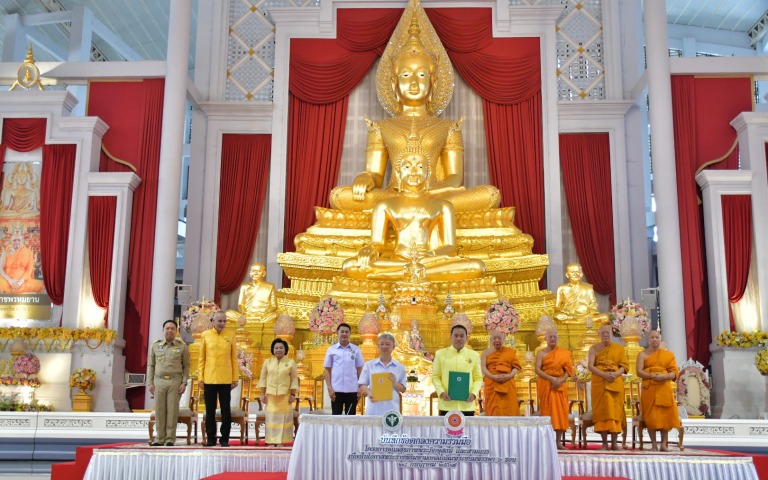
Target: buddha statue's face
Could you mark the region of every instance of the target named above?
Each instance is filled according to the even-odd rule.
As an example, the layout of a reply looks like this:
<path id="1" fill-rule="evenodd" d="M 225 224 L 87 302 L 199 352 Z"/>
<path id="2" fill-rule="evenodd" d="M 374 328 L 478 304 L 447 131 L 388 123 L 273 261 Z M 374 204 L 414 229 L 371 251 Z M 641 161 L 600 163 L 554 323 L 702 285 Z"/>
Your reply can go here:
<path id="1" fill-rule="evenodd" d="M 266 274 L 265 270 L 263 266 L 259 264 L 254 264 L 251 268 L 250 272 L 250 276 L 253 281 L 257 282 L 264 278 L 265 274 Z"/>
<path id="2" fill-rule="evenodd" d="M 398 169 L 398 173 L 402 190 L 416 191 L 421 189 L 424 186 L 427 179 L 427 170 L 425 167 L 425 160 L 423 156 L 419 154 L 410 154 L 401 160 Z"/>
<path id="3" fill-rule="evenodd" d="M 432 72 L 433 68 L 431 60 L 427 57 L 422 55 L 407 55 L 400 58 L 397 63 L 396 72 L 396 90 L 400 100 L 403 105 L 414 107 L 426 104 L 429 99 L 432 85 Z"/>
<path id="4" fill-rule="evenodd" d="M 582 273 L 581 268 L 577 265 L 569 265 L 566 270 L 566 277 L 573 283 L 578 283 L 582 277 Z"/>

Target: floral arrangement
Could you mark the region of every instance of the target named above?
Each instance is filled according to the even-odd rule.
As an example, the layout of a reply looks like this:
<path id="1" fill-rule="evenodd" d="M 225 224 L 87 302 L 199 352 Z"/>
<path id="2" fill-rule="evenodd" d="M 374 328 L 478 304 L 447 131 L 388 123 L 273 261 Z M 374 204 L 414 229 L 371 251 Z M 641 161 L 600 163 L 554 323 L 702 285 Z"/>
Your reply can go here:
<path id="1" fill-rule="evenodd" d="M 39 379 L 35 378 L 21 378 L 8 376 L 0 377 L 0 384 L 6 386 L 22 386 L 36 388 L 40 387 L 41 383 Z"/>
<path id="2" fill-rule="evenodd" d="M 591 381 L 591 372 L 588 367 L 588 363 L 587 359 L 583 359 L 575 364 L 575 375 L 578 382 L 582 383 L 586 383 Z"/>
<path id="3" fill-rule="evenodd" d="M 69 329 L 70 328 L 56 327 L 35 328 L 29 327 L 2 327 L 0 331 L 0 351 L 4 350 L 9 343 L 17 339 L 27 340 L 31 349 L 36 350 L 40 344 L 47 351 L 70 348 L 72 342 L 80 342 L 88 343 L 93 350 L 102 344 L 109 345 L 113 343 L 117 335 L 117 331 L 101 328 Z M 94 341 L 98 343 L 95 347 L 89 343 Z M 2 339 L 9 339 L 3 343 Z"/>
<path id="4" fill-rule="evenodd" d="M 309 314 L 309 327 L 310 331 L 324 335 L 332 334 L 337 330 L 338 325 L 344 322 L 344 314 L 343 310 L 336 300 L 329 296 L 321 299 Z"/>
<path id="5" fill-rule="evenodd" d="M 724 330 L 717 338 L 717 344 L 720 346 L 740 348 L 745 348 L 757 346 L 763 342 L 768 341 L 768 333 L 760 331 L 750 332 L 736 332 Z"/>
<path id="6" fill-rule="evenodd" d="M 641 328 L 642 334 L 649 332 L 651 325 L 651 321 L 646 311 L 642 305 L 631 300 L 631 299 L 627 299 L 622 302 L 612 307 L 610 312 L 612 321 L 612 327 L 614 336 L 621 336 L 620 329 L 626 317 L 635 317 L 638 323 Z"/>
<path id="7" fill-rule="evenodd" d="M 96 374 L 94 370 L 87 368 L 82 368 L 80 369 L 76 369 L 72 374 L 70 378 L 70 387 L 74 388 L 78 388 L 84 393 L 87 391 L 93 391 L 95 386 L 96 378 Z"/>
<path id="8" fill-rule="evenodd" d="M 251 370 L 251 366 L 253 361 L 253 354 L 248 353 L 245 349 L 238 349 L 237 354 L 237 360 L 239 368 L 242 374 L 248 378 L 252 378 L 253 374 Z"/>
<path id="9" fill-rule="evenodd" d="M 219 306 L 212 301 L 204 299 L 199 300 L 190 305 L 187 310 L 184 311 L 181 316 L 181 325 L 184 330 L 191 333 L 193 322 L 196 315 L 201 314 L 207 315 L 211 320 L 214 314 L 220 310 Z"/>
<path id="10" fill-rule="evenodd" d="M 505 299 L 501 299 L 493 302 L 485 313 L 483 323 L 484 326 L 489 333 L 497 329 L 505 334 L 515 333 L 518 329 L 520 325 L 520 315 L 512 305 Z"/>
<path id="11" fill-rule="evenodd" d="M 14 370 L 17 375 L 21 374 L 28 375 L 35 375 L 39 373 L 41 368 L 39 358 L 35 355 L 31 353 L 26 353 L 18 356 L 14 363 Z"/>
<path id="12" fill-rule="evenodd" d="M 48 404 L 40 403 L 36 400 L 34 400 L 30 403 L 25 402 L 20 399 L 20 395 L 16 394 L 11 395 L 0 395 L 0 411 L 40 412 L 48 412 L 53 411 L 52 405 Z"/>
<path id="13" fill-rule="evenodd" d="M 701 363 L 689 360 L 681 364 L 680 374 L 677 380 L 677 398 L 679 402 L 685 409 L 688 415 L 701 416 L 708 415 L 710 408 L 710 384 L 708 376 Z M 698 385 L 694 390 L 695 394 L 689 396 L 689 384 L 695 381 Z"/>
<path id="14" fill-rule="evenodd" d="M 755 365 L 762 375 L 768 376 L 768 349 L 763 348 L 755 356 Z"/>

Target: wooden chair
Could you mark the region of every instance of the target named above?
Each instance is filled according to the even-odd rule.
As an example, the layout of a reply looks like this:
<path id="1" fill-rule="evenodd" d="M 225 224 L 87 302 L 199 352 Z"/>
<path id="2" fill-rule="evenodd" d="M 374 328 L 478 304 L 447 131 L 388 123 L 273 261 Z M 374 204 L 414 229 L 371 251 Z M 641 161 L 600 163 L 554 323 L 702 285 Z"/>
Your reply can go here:
<path id="1" fill-rule="evenodd" d="M 437 411 L 439 416 L 439 409 L 436 404 L 437 404 L 438 396 L 435 390 L 430 394 L 429 399 L 429 415 L 431 416 L 435 416 L 434 411 Z"/>
<path id="2" fill-rule="evenodd" d="M 183 424 L 187 426 L 187 445 L 191 445 L 191 433 L 194 429 L 194 443 L 197 443 L 198 433 L 198 411 L 197 413 L 199 390 L 198 384 L 195 379 L 191 379 L 190 394 L 189 400 L 186 405 L 179 408 L 178 423 Z M 152 443 L 154 439 L 154 429 L 156 421 L 155 411 L 152 411 L 148 424 L 149 436 L 149 443 Z"/>
<path id="3" fill-rule="evenodd" d="M 295 402 L 293 417 L 294 423 L 294 436 L 296 436 L 298 432 L 299 426 L 299 420 L 301 413 L 301 402 L 307 402 L 309 406 L 309 412 L 315 411 L 314 404 L 314 400 L 312 396 L 305 396 L 297 395 Z"/>
<path id="4" fill-rule="evenodd" d="M 241 445 L 247 445 L 248 439 L 248 420 L 252 386 L 254 382 L 250 378 L 246 377 L 241 380 L 241 395 L 239 403 L 239 408 L 231 408 L 231 422 L 239 425 L 240 431 L 240 439 Z M 205 427 L 205 420 L 208 412 L 204 412 L 202 420 L 202 439 L 203 443 L 207 443 L 207 433 Z M 220 408 L 215 411 L 215 420 L 217 423 L 221 422 L 221 412 Z"/>
<path id="5" fill-rule="evenodd" d="M 522 403 L 527 403 L 526 408 L 529 416 L 539 416 L 540 414 L 538 411 L 538 394 L 537 390 L 538 384 L 538 378 L 539 377 L 535 376 L 528 379 L 528 383 L 527 387 L 528 393 L 528 400 Z"/>

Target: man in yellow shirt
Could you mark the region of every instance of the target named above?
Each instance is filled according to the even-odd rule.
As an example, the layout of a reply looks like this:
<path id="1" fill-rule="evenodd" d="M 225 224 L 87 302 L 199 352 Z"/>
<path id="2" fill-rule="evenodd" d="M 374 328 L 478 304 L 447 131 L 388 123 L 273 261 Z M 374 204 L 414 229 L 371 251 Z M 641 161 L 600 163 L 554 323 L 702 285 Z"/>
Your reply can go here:
<path id="1" fill-rule="evenodd" d="M 231 427 L 231 391 L 239 385 L 239 369 L 237 361 L 236 345 L 234 339 L 227 338 L 222 333 L 226 325 L 226 313 L 218 310 L 213 317 L 213 329 L 205 331 L 201 336 L 200 343 L 200 354 L 198 367 L 199 383 L 204 392 L 205 408 L 207 413 L 205 425 L 207 440 L 204 446 L 210 447 L 216 444 L 216 418 L 217 399 L 221 412 L 221 429 L 220 446 L 229 448 L 229 438 Z"/>
<path id="2" fill-rule="evenodd" d="M 475 402 L 482 386 L 483 378 L 480 363 L 480 355 L 474 351 L 465 347 L 468 336 L 466 328 L 461 325 L 454 325 L 451 331 L 451 346 L 438 350 L 435 354 L 432 379 L 433 385 L 438 396 L 438 407 L 440 415 L 445 415 L 448 411 L 459 410 L 466 416 L 474 416 Z M 453 399 L 448 395 L 450 371 L 470 373 L 470 393 L 467 399 Z"/>

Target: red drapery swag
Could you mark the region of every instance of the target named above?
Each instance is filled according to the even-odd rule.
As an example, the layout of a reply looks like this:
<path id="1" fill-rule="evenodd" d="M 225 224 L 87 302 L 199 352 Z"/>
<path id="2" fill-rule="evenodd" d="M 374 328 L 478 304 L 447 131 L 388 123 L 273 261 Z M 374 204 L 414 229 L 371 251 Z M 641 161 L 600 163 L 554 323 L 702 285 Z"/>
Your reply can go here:
<path id="1" fill-rule="evenodd" d="M 517 206 L 516 224 L 534 237 L 536 252 L 544 252 L 543 186 L 539 42 L 537 38 L 492 39 L 491 9 L 426 9 L 427 13 L 459 73 L 485 101 L 485 121 L 492 181 L 502 192 L 502 204 Z M 293 39 L 291 45 L 289 125 L 286 214 L 284 250 L 294 251 L 293 238 L 312 224 L 314 205 L 328 206 L 328 195 L 337 182 L 345 122 L 348 95 L 359 83 L 382 52 L 402 13 L 402 9 L 341 9 L 338 13 L 337 40 Z"/>
<path id="2" fill-rule="evenodd" d="M 100 116 L 110 127 L 103 140 L 103 145 L 114 157 L 128 162 L 134 166 L 141 181 L 134 194 L 131 228 L 128 273 L 128 296 L 125 315 L 126 369 L 133 372 L 146 372 L 153 255 L 155 235 L 155 228 L 164 88 L 164 79 L 151 79 L 142 81 L 112 82 L 89 82 L 88 115 Z M 100 172 L 131 171 L 128 167 L 113 161 L 102 154 Z M 144 392 L 140 389 L 130 389 L 127 395 L 131 408 L 142 408 L 144 404 Z"/>
<path id="3" fill-rule="evenodd" d="M 736 141 L 736 132 L 729 124 L 739 113 L 752 110 L 751 78 L 698 78 L 680 75 L 671 78 L 678 195 L 678 204 L 683 275 L 683 288 L 688 356 L 706 365 L 710 358 L 709 346 L 711 335 L 702 215 L 695 176 L 702 168 L 727 169 L 738 169 L 738 148 L 730 149 Z"/>
<path id="4" fill-rule="evenodd" d="M 595 291 L 609 295 L 611 304 L 616 302 L 611 174 L 609 138 L 608 133 L 579 133 L 577 134 L 560 134 L 559 138 L 561 169 L 567 204 L 572 226 L 574 242 L 578 257 L 588 281 L 593 283 Z"/>
<path id="5" fill-rule="evenodd" d="M 727 195 L 722 197 L 724 243 L 729 302 L 738 303 L 743 297 L 746 291 L 752 255 L 753 235 L 751 195 Z M 729 307 L 731 325 L 731 329 L 735 330 L 732 311 Z"/>
<path id="6" fill-rule="evenodd" d="M 43 145 L 43 155 L 40 194 L 40 222 L 41 264 L 45 288 L 53 304 L 59 305 L 63 304 L 66 275 L 66 269 L 73 188 L 77 146 L 72 144 L 62 144 L 60 145 Z"/>
<path id="7" fill-rule="evenodd" d="M 2 144 L 0 144 L 0 168 L 4 161 L 6 148 L 21 152 L 28 152 L 44 146 L 47 123 L 46 118 L 6 118 L 3 123 L 2 140 Z M 0 170 L 0 185 L 2 185 L 3 175 L 1 167 Z"/>
<path id="8" fill-rule="evenodd" d="M 108 324 L 108 312 L 111 281 L 115 224 L 116 218 L 116 210 L 117 200 L 115 196 L 90 196 L 89 200 L 88 213 L 88 245 L 90 277 L 94 301 L 100 308 L 105 309 L 104 322 L 105 329 Z"/>
<path id="9" fill-rule="evenodd" d="M 262 211 L 266 194 L 269 171 L 271 147 L 271 135 L 247 135 L 225 134 L 222 140 L 221 167 L 217 244 L 215 302 L 219 302 L 220 294 L 231 292 L 238 288 L 245 276 L 258 234 Z"/>

